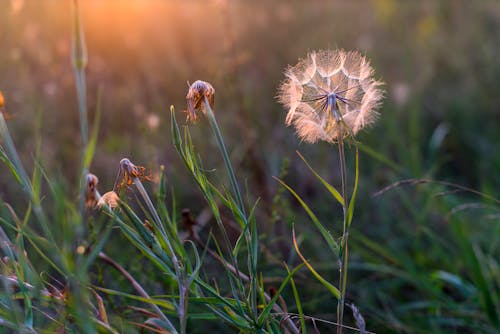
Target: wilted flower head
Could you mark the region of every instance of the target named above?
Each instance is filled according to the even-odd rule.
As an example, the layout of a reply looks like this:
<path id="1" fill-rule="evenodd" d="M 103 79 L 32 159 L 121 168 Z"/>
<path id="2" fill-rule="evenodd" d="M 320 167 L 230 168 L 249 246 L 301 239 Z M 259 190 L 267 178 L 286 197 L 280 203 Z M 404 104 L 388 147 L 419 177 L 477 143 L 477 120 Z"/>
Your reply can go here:
<path id="1" fill-rule="evenodd" d="M 123 158 L 120 162 L 120 167 L 117 180 L 115 187 L 118 191 L 121 187 L 125 186 L 129 186 L 134 183 L 135 179 L 141 180 L 151 180 L 151 177 L 148 175 L 146 175 L 146 168 L 141 166 L 137 166 L 132 163 L 129 159 Z"/>
<path id="2" fill-rule="evenodd" d="M 99 200 L 97 204 L 98 209 L 103 207 L 101 206 L 107 205 L 109 208 L 114 209 L 119 206 L 118 205 L 119 201 L 119 197 L 115 191 L 109 191 L 104 194 Z"/>
<path id="3" fill-rule="evenodd" d="M 215 90 L 211 84 L 204 81 L 198 80 L 191 84 L 186 97 L 187 103 L 187 113 L 188 120 L 193 121 L 197 120 L 197 111 L 206 112 L 205 108 L 204 99 L 206 97 L 211 109 L 214 107 Z"/>
<path id="4" fill-rule="evenodd" d="M 323 50 L 311 53 L 304 59 L 300 60 L 296 66 L 288 68 L 285 73 L 287 79 L 281 84 L 278 99 L 289 109 L 285 124 L 295 126 L 298 136 L 306 142 L 313 143 L 319 140 L 330 142 L 335 142 L 349 135 L 355 135 L 363 128 L 373 123 L 379 114 L 375 111 L 380 105 L 383 94 L 381 87 L 382 83 L 373 78 L 373 70 L 368 60 L 358 52 L 347 52 L 343 50 Z"/>
<path id="5" fill-rule="evenodd" d="M 85 194 L 86 198 L 85 199 L 86 207 L 91 208 L 93 208 L 97 203 L 97 190 L 98 178 L 94 174 L 88 173 L 85 178 Z"/>

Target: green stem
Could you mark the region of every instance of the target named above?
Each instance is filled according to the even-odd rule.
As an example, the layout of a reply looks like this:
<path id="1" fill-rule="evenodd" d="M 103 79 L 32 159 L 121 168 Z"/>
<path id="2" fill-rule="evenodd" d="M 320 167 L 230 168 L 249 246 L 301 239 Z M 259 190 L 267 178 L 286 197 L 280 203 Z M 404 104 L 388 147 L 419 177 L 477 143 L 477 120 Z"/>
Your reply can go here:
<path id="1" fill-rule="evenodd" d="M 236 196 L 238 202 L 239 208 L 243 216 L 245 216 L 245 210 L 241 194 L 229 157 L 222 136 L 221 132 L 219 128 L 213 112 L 211 108 L 208 100 L 205 95 L 204 102 L 206 111 L 209 121 L 214 133 L 226 167 L 230 178 L 231 185 Z"/>
<path id="2" fill-rule="evenodd" d="M 186 332 L 187 319 L 188 293 L 188 289 L 186 285 L 186 281 L 185 273 L 182 266 L 175 253 L 175 251 L 164 228 L 160 218 L 151 200 L 139 178 L 134 177 L 133 181 L 151 213 L 153 215 L 153 219 L 163 237 L 165 243 L 169 251 L 177 278 L 179 293 L 179 300 L 178 315 L 180 323 L 180 333 L 185 334 Z"/>
<path id="3" fill-rule="evenodd" d="M 86 93 L 87 95 L 85 81 L 86 83 L 85 69 L 87 65 L 87 53 L 83 29 L 79 12 L 78 4 L 78 0 L 73 0 L 73 31 L 72 54 L 72 63 L 75 75 L 78 101 L 78 107 L 80 119 L 80 123 L 82 142 L 84 149 L 84 153 L 88 142 L 87 106 Z"/>
<path id="4" fill-rule="evenodd" d="M 345 160 L 344 143 L 342 138 L 340 138 L 338 144 L 341 174 L 341 191 L 343 199 L 343 234 L 341 246 L 341 256 L 339 270 L 339 281 L 340 297 L 338 301 L 337 314 L 337 334 L 341 334 L 343 326 L 343 319 L 345 299 L 347 279 L 348 261 L 348 235 L 349 233 L 347 224 L 348 208 L 348 203 L 346 189 L 346 167 Z"/>
<path id="5" fill-rule="evenodd" d="M 247 226 L 249 223 L 246 216 L 244 203 L 241 194 L 224 142 L 222 135 L 213 112 L 210 106 L 210 104 L 206 96 L 204 96 L 204 102 L 206 113 L 215 136 L 230 178 L 231 185 L 235 194 L 241 216 L 244 220 L 245 224 L 245 238 L 249 251 L 248 264 L 251 290 L 250 290 L 249 299 L 253 314 L 257 317 L 258 316 L 257 309 L 257 300 L 258 296 L 257 289 L 257 257 L 254 253 L 258 252 L 253 246 L 252 239 L 253 241 L 252 234 Z M 256 234 L 256 227 L 254 224 L 253 229 L 253 233 Z"/>

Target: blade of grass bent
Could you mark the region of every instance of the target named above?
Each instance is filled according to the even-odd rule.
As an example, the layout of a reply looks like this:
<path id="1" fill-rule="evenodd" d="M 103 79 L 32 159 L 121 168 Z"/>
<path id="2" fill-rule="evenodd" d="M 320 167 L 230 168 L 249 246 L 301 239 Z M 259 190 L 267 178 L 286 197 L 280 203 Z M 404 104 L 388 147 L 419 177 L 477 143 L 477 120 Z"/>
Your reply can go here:
<path id="1" fill-rule="evenodd" d="M 295 191 L 283 181 L 273 176 L 273 178 L 277 181 L 291 193 L 299 202 L 305 210 L 315 225 L 318 229 L 330 248 L 334 254 L 338 254 L 339 246 L 338 244 L 331 235 L 330 232 L 325 229 L 316 216 L 309 207 Z"/>
<path id="2" fill-rule="evenodd" d="M 323 284 L 338 300 L 340 297 L 340 291 L 334 286 L 322 277 L 312 266 L 305 258 L 300 251 L 300 250 L 297 243 L 294 230 L 292 230 L 293 236 L 293 241 L 295 249 L 297 253 L 303 262 L 310 271 L 316 278 L 319 282 Z"/>
<path id="3" fill-rule="evenodd" d="M 298 150 L 296 152 L 310 170 L 315 176 L 324 186 L 334 197 L 338 202 L 339 204 L 343 206 L 344 204 L 344 200 L 341 195 L 339 191 L 320 176 L 310 165 L 307 161 Z"/>

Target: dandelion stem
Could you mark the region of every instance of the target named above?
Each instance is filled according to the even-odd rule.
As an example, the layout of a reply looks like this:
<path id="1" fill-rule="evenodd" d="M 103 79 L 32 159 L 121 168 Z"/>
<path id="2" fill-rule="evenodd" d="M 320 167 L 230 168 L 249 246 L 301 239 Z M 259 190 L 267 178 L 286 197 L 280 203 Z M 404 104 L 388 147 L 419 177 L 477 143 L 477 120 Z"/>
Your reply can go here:
<path id="1" fill-rule="evenodd" d="M 348 259 L 348 237 L 349 233 L 347 224 L 348 208 L 348 203 L 346 189 L 346 170 L 344 146 L 343 138 L 340 135 L 338 145 L 340 164 L 341 178 L 341 191 L 343 199 L 343 234 L 341 246 L 341 253 L 339 271 L 339 281 L 340 297 L 338 301 L 337 316 L 337 321 L 338 325 L 337 330 L 337 334 L 341 334 L 342 332 L 344 307 L 347 281 Z"/>

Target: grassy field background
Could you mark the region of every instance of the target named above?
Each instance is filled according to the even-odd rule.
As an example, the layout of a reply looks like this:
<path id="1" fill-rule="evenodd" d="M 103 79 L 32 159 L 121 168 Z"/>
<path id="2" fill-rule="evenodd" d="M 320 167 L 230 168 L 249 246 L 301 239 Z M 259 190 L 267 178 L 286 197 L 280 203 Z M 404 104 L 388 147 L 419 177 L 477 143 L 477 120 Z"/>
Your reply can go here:
<path id="1" fill-rule="evenodd" d="M 340 208 L 335 205 L 294 151 L 299 150 L 322 177 L 334 185 L 339 183 L 337 150 L 329 144 L 302 144 L 284 123 L 286 111 L 275 99 L 285 68 L 312 50 L 338 48 L 360 51 L 370 59 L 379 79 L 385 82 L 386 96 L 376 126 L 360 135 L 360 186 L 353 225 L 348 299 L 354 301 L 365 318 L 368 330 L 379 333 L 494 333 L 500 329 L 500 219 L 499 202 L 437 181 L 450 182 L 500 199 L 500 42 L 500 4 L 496 1 L 404 1 L 388 0 L 358 1 L 190 1 L 88 0 L 80 2 L 88 53 L 87 77 L 89 112 L 92 120 L 100 96 L 101 116 L 97 147 L 91 171 L 100 177 L 100 188 L 105 191 L 112 188 L 120 159 L 127 157 L 151 171 L 152 180 L 146 187 L 155 189 L 160 177 L 160 165 L 164 165 L 168 187 L 172 187 L 178 211 L 187 208 L 196 216 L 207 206 L 174 150 L 170 133 L 170 105 L 176 106 L 178 120 L 184 125 L 187 83 L 199 79 L 208 81 L 216 88 L 215 111 L 239 179 L 247 184 L 251 199 L 260 198 L 258 218 L 262 244 L 261 271 L 268 273 L 269 286 L 279 285 L 284 270 L 279 263 L 297 261 L 291 241 L 292 223 L 302 238 L 302 250 L 325 276 L 335 281 L 337 268 L 299 204 L 282 192 L 278 198 L 279 184 L 273 179 L 287 163 L 287 172 L 281 175 L 310 205 L 328 228 L 338 232 L 341 228 Z M 79 176 L 80 138 L 75 86 L 71 62 L 71 2 L 57 0 L 0 0 L 0 89 L 5 94 L 8 125 L 25 166 L 32 168 L 37 139 L 41 138 L 42 165 L 71 191 Z M 304 270 L 296 280 L 305 313 L 335 321 L 336 301 L 325 293 L 321 285 Z M 154 284 L 157 274 L 134 249 L 124 252 L 127 242 L 119 233 L 113 235 L 104 248 L 152 291 L 162 290 Z M 190 132 L 207 170 L 224 170 L 208 125 L 202 120 Z M 0 171 L 0 198 L 21 212 L 27 205 L 5 165 Z M 127 284 L 96 264 L 90 279 L 126 291 Z M 207 326 L 194 321 L 190 332 L 232 332 L 231 328 L 212 320 Z M 117 318 L 124 313 L 121 299 L 109 297 L 106 302 Z M 430 181 L 404 184 L 378 194 L 379 190 L 402 180 L 425 179 Z M 354 150 L 347 148 L 348 165 L 353 168 Z M 321 332 L 331 332 L 327 325 L 319 328 Z"/>

